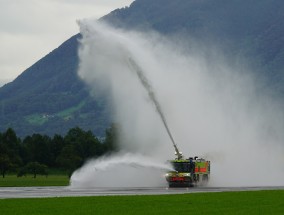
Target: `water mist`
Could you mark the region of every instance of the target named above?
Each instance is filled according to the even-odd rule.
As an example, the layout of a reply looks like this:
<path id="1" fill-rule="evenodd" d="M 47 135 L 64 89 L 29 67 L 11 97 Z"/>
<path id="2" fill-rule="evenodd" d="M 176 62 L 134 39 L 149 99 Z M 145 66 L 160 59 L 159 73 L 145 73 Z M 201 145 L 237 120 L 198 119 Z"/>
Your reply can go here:
<path id="1" fill-rule="evenodd" d="M 222 55 L 220 50 L 212 49 L 205 47 L 200 48 L 194 41 L 185 38 L 183 45 L 188 47 L 180 47 L 180 38 L 173 38 L 169 39 L 154 32 L 139 32 L 119 30 L 93 21 L 80 21 L 82 38 L 79 52 L 80 62 L 79 76 L 90 86 L 94 95 L 102 93 L 112 101 L 114 120 L 121 125 L 121 132 L 119 142 L 120 148 L 131 153 L 132 157 L 129 161 L 136 156 L 146 156 L 145 160 L 154 160 L 160 170 L 155 169 L 151 174 L 147 172 L 149 168 L 142 165 L 136 165 L 135 171 L 125 162 L 120 161 L 125 159 L 123 154 L 110 156 L 101 160 L 93 161 L 74 173 L 71 179 L 72 186 L 132 186 L 130 182 L 139 181 L 135 186 L 157 186 L 157 182 L 162 184 L 160 168 L 165 161 L 174 157 L 174 150 L 171 142 L 175 143 L 171 133 L 173 133 L 184 155 L 189 156 L 199 155 L 211 160 L 211 186 L 235 186 L 284 185 L 284 169 L 281 164 L 284 160 L 283 112 L 277 102 L 257 90 L 258 84 L 245 63 L 230 65 L 228 59 Z M 116 182 L 101 184 L 95 179 L 102 173 L 112 175 L 113 170 L 98 168 L 109 162 L 117 162 Z M 135 60 L 147 81 L 145 86 L 129 66 L 129 57 Z M 204 57 L 208 53 L 212 53 L 209 59 Z M 150 91 L 145 90 L 148 84 Z M 154 94 L 154 101 L 150 96 Z"/>

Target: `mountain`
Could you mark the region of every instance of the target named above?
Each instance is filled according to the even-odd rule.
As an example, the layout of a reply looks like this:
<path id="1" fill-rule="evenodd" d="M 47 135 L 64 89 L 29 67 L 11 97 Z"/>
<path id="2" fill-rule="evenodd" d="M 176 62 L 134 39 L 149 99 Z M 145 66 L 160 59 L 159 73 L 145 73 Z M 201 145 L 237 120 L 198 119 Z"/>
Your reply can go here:
<path id="1" fill-rule="evenodd" d="M 284 1 L 278 0 L 229 0 L 178 0 L 174 1 L 166 0 L 137 0 L 128 8 L 118 9 L 103 18 L 121 28 L 132 29 L 153 29 L 164 34 L 175 34 L 181 32 L 199 41 L 203 46 L 214 44 L 218 47 L 222 47 L 224 52 L 232 57 L 241 57 L 247 59 L 259 74 L 268 78 L 274 89 L 284 93 L 284 21 Z"/>
<path id="2" fill-rule="evenodd" d="M 243 58 L 250 62 L 258 76 L 263 77 L 267 80 L 266 86 L 284 99 L 284 21 L 284 1 L 278 0 L 179 0 L 136 0 L 128 7 L 115 10 L 100 19 L 118 27 L 128 29 L 136 29 L 140 30 L 149 29 L 154 30 L 166 35 L 181 34 L 197 40 L 204 45 L 214 44 L 222 49 L 233 58 Z M 87 86 L 79 79 L 76 73 L 78 66 L 78 58 L 77 54 L 79 34 L 72 37 L 60 46 L 26 70 L 12 82 L 0 88 L 0 132 L 12 126 L 20 136 L 35 133 L 42 133 L 51 135 L 55 133 L 64 134 L 70 128 L 76 126 L 91 130 L 99 136 L 103 136 L 105 128 L 111 123 L 109 107 L 105 98 L 94 98 L 90 96 Z"/>
<path id="3" fill-rule="evenodd" d="M 87 88 L 81 80 L 77 76 L 77 71 L 79 59 L 77 55 L 79 35 L 75 35 L 49 54 L 37 62 L 25 71 L 11 83 L 7 84 L 0 89 L 1 125 L 1 131 L 12 126 L 20 136 L 35 133 L 42 133 L 50 135 L 57 133 L 64 134 L 71 128 L 77 126 L 87 130 L 91 129 L 99 136 L 103 136 L 105 129 L 109 124 L 109 119 L 103 98 L 95 100 L 90 96 Z"/>

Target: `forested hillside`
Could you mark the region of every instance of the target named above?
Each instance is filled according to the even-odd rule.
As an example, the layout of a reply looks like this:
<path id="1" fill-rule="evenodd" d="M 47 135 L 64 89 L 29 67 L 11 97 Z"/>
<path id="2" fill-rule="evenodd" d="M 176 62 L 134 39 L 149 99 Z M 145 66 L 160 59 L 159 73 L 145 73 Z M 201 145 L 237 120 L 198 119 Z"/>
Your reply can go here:
<path id="1" fill-rule="evenodd" d="M 260 77 L 264 77 L 267 81 L 266 87 L 284 98 L 284 24 L 284 2 L 280 0 L 196 0 L 136 0 L 128 7 L 116 10 L 101 19 L 121 28 L 144 30 L 149 29 L 154 30 L 166 35 L 181 34 L 186 37 L 194 38 L 204 45 L 211 44 L 221 48 L 225 53 L 233 58 L 242 58 L 247 60 L 251 65 L 255 74 Z M 78 66 L 78 57 L 77 52 L 79 35 L 75 35 L 49 54 L 33 65 L 12 82 L 0 88 L 0 131 L 4 131 L 9 127 L 13 127 L 19 136 L 37 133 L 52 135 L 56 133 L 65 134 L 71 128 L 77 126 L 87 130 L 91 129 L 97 136 L 103 136 L 105 129 L 112 121 L 106 98 L 95 98 L 90 95 L 88 89 L 78 77 L 76 73 Z"/>

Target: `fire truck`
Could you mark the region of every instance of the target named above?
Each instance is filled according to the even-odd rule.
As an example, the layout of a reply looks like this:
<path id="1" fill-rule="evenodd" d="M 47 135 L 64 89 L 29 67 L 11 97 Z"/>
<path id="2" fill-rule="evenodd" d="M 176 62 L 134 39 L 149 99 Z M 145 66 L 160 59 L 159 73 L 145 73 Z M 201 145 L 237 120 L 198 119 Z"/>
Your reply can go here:
<path id="1" fill-rule="evenodd" d="M 206 161 L 206 160 L 202 158 L 194 157 L 195 158 L 189 157 L 191 158 L 185 159 L 182 158 L 168 161 L 173 165 L 173 170 L 166 173 L 165 177 L 169 185 L 169 187 L 192 187 L 198 185 L 207 185 L 210 175 L 210 161 Z"/>
<path id="2" fill-rule="evenodd" d="M 177 159 L 168 161 L 172 164 L 173 170 L 166 173 L 165 177 L 169 185 L 169 187 L 192 187 L 198 185 L 207 185 L 208 182 L 210 177 L 210 161 L 208 161 L 202 158 L 198 158 L 196 155 L 193 159 L 193 157 L 189 157 L 188 159 L 185 159 L 180 151 L 179 151 L 177 146 L 175 142 L 173 142 L 173 144 L 175 151 L 176 158 Z"/>

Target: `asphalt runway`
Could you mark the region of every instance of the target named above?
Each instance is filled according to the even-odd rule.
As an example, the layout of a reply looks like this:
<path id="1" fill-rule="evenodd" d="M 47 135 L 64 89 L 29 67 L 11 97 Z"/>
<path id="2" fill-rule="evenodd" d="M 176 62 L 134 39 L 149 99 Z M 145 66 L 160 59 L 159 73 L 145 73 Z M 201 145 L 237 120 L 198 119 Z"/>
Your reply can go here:
<path id="1" fill-rule="evenodd" d="M 79 189 L 75 189 L 68 187 L 0 187 L 0 199 L 15 198 L 37 198 L 60 197 L 64 197 L 87 196 L 99 196 L 122 195 L 143 195 L 176 194 L 194 193 L 207 192 L 215 192 L 238 191 L 245 191 L 268 190 L 284 190 L 284 186 L 280 186 L 276 187 L 204 187 L 182 188 L 175 188 L 159 187 L 151 188 L 153 187 L 143 188 L 97 188 Z"/>

